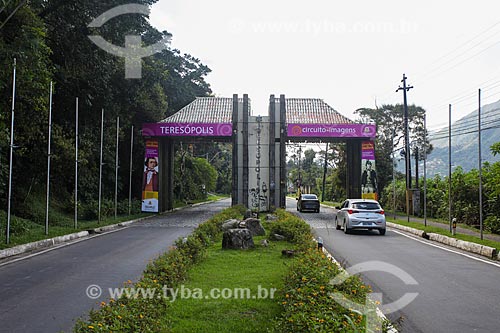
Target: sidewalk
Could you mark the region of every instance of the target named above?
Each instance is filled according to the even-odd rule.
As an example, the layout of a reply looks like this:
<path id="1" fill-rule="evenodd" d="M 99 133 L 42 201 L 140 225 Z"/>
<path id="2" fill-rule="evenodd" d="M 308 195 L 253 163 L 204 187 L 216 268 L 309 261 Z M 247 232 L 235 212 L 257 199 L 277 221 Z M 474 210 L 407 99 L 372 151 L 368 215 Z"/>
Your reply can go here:
<path id="1" fill-rule="evenodd" d="M 474 236 L 480 238 L 480 231 L 473 230 L 459 226 L 461 224 L 457 224 L 456 230 L 457 234 L 461 234 Z M 449 224 L 438 222 L 427 218 L 427 225 L 440 228 L 449 231 Z M 486 239 L 494 241 L 500 242 L 500 235 L 483 232 L 483 239 Z M 410 216 L 410 222 L 415 222 L 419 223 L 424 224 L 424 219 L 418 217 Z M 402 220 L 406 222 L 407 220 L 407 215 L 402 215 L 397 213 L 396 216 L 397 220 Z M 393 218 L 395 214 L 386 211 L 386 217 Z"/>

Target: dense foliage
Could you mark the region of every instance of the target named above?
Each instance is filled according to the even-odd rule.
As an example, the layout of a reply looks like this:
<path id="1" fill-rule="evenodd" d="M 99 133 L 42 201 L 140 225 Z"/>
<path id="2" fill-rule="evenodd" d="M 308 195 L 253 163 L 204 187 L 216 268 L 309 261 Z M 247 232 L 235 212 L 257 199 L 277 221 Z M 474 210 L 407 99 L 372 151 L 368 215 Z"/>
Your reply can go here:
<path id="1" fill-rule="evenodd" d="M 16 58 L 16 81 L 15 110 L 12 207 L 15 214 L 25 216 L 29 213 L 22 204 L 33 200 L 33 195 L 43 199 L 46 184 L 49 95 L 49 82 L 54 83 L 51 167 L 51 186 L 54 200 L 64 202 L 68 210 L 72 209 L 75 184 L 75 110 L 78 97 L 79 119 L 78 196 L 82 206 L 95 201 L 98 193 L 101 110 L 104 110 L 103 197 L 113 199 L 115 179 L 116 120 L 120 117 L 119 148 L 119 200 L 128 198 L 130 149 L 131 135 L 134 134 L 132 191 L 134 198 L 140 198 L 143 162 L 144 146 L 140 131 L 142 122 L 156 122 L 174 113 L 198 96 L 207 96 L 212 92 L 205 78 L 211 70 L 194 57 L 171 48 L 167 41 L 163 51 L 142 59 L 142 79 L 125 79 L 124 59 L 103 51 L 89 39 L 88 35 L 98 35 L 113 44 L 123 47 L 126 35 L 140 35 L 143 45 L 147 46 L 172 37 L 167 31 L 161 32 L 150 25 L 146 17 L 138 14 L 121 15 L 108 21 L 99 28 L 88 28 L 89 23 L 108 10 L 131 2 L 122 0 L 99 1 L 95 0 L 70 1 L 56 0 L 39 0 L 25 1 L 3 1 L 0 16 L 0 110 L 0 195 L 2 207 L 6 207 L 6 194 L 8 174 L 8 158 L 14 64 Z M 136 4 L 150 6 L 158 0 L 136 0 Z"/>
<path id="2" fill-rule="evenodd" d="M 452 174 L 451 179 L 451 216 L 457 219 L 458 222 L 478 227 L 480 223 L 479 208 L 479 171 L 474 169 L 465 173 L 461 167 L 457 167 Z M 482 170 L 483 200 L 483 216 L 485 229 L 495 233 L 500 233 L 500 162 L 492 163 L 485 163 Z M 427 180 L 427 217 L 434 218 L 449 220 L 449 177 L 444 177 L 437 176 Z M 382 194 L 381 201 L 387 211 L 392 210 L 393 204 L 393 191 L 395 194 L 396 211 L 405 211 L 405 179 L 400 179 L 396 181 L 394 192 L 392 186 L 387 186 Z M 424 184 L 422 178 L 419 183 L 420 193 L 420 210 L 419 215 L 423 216 L 423 206 Z"/>

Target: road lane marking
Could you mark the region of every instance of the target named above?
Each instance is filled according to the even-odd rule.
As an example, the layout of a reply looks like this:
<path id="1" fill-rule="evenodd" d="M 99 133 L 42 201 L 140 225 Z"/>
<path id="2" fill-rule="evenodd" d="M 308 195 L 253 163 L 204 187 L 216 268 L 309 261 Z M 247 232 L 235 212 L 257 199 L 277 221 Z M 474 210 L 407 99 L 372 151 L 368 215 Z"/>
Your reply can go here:
<path id="1" fill-rule="evenodd" d="M 62 243 L 34 253 L 24 256 L 20 255 L 23 256 L 3 263 L 0 263 L 0 267 L 14 263 L 34 257 L 48 252 L 56 250 L 60 248 L 75 244 L 93 238 L 98 237 L 130 228 L 130 226 L 124 226 L 126 227 L 121 227 L 117 229 L 108 231 L 101 233 L 97 233 L 71 241 Z"/>
<path id="2" fill-rule="evenodd" d="M 391 228 L 391 231 L 401 235 L 408 238 L 412 239 L 418 242 L 438 248 L 443 250 L 463 256 L 474 260 L 489 264 L 500 268 L 500 264 L 484 259 L 480 258 L 461 252 L 442 246 L 436 244 L 421 240 L 420 239 L 404 233 Z"/>

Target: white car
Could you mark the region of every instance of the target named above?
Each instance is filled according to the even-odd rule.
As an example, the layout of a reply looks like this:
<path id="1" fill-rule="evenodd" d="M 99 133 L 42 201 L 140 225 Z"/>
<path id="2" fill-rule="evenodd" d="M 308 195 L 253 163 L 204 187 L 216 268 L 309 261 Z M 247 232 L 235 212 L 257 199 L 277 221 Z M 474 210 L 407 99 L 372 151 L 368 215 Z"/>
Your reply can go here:
<path id="1" fill-rule="evenodd" d="M 344 201 L 340 207 L 336 207 L 338 210 L 335 219 L 335 226 L 337 230 L 343 229 L 346 234 L 350 233 L 353 229 L 359 229 L 378 230 L 381 236 L 386 234 L 386 224 L 385 213 L 378 201 L 369 199 L 348 199 Z"/>

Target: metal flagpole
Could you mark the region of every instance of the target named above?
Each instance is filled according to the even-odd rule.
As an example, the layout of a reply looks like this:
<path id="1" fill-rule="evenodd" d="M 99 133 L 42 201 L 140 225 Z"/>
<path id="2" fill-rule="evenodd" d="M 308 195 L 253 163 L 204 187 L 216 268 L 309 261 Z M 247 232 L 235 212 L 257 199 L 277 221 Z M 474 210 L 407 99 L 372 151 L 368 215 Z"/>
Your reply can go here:
<path id="1" fill-rule="evenodd" d="M 76 98 L 75 120 L 75 192 L 74 196 L 75 200 L 74 215 L 74 223 L 75 229 L 77 228 L 78 214 L 78 149 L 79 133 L 79 129 L 78 122 L 79 124 L 78 105 L 78 98 Z"/>
<path id="2" fill-rule="evenodd" d="M 392 171 L 393 199 L 393 217 L 395 221 L 396 219 L 396 200 L 395 193 L 396 195 L 395 180 L 395 176 L 394 149 L 394 142 L 395 132 L 395 128 L 393 128 L 392 133 Z"/>
<path id="3" fill-rule="evenodd" d="M 482 184 L 482 161 L 481 138 L 481 88 L 478 91 L 478 147 L 478 151 L 479 157 L 478 155 L 479 173 L 479 214 L 480 222 L 480 239 L 483 240 L 483 207 Z"/>
<path id="4" fill-rule="evenodd" d="M 426 119 L 426 115 L 424 112 L 424 226 L 427 226 L 427 185 L 426 176 L 427 178 L 426 170 L 427 150 L 426 140 L 427 138 Z"/>
<path id="5" fill-rule="evenodd" d="M 116 128 L 116 141 L 115 162 L 115 189 L 114 208 L 114 212 L 115 220 L 117 217 L 117 207 L 118 201 L 117 203 L 118 191 L 118 179 L 119 159 L 119 155 L 118 157 L 119 151 L 119 117 L 117 117 Z"/>
<path id="6" fill-rule="evenodd" d="M 131 130 L 131 134 L 130 153 L 130 158 L 129 177 L 129 200 L 128 215 L 131 215 L 132 192 L 132 178 L 133 158 L 133 154 L 134 134 L 134 127 L 132 124 Z"/>
<path id="7" fill-rule="evenodd" d="M 451 120 L 451 114 L 452 106 L 453 105 L 449 104 L 449 135 L 448 154 L 448 175 L 449 179 L 448 190 L 449 212 L 449 230 L 451 234 L 452 232 L 452 204 L 451 197 L 452 179 L 452 175 L 451 168 L 452 170 L 451 157 L 451 125 L 452 127 Z"/>
<path id="8" fill-rule="evenodd" d="M 13 82 L 12 97 L 11 120 L 10 146 L 9 172 L 8 193 L 8 209 L 7 216 L 6 239 L 6 244 L 10 244 L 10 233 L 11 211 L 11 207 L 12 185 L 12 173 L 13 155 L 14 141 L 13 143 L 14 137 L 14 116 L 15 104 L 16 82 L 16 58 L 14 58 L 13 69 Z"/>
<path id="9" fill-rule="evenodd" d="M 50 191 L 50 173 L 51 151 L 51 140 L 52 118 L 52 102 L 53 88 L 53 84 L 54 83 L 50 82 L 49 105 L 48 133 L 48 138 L 47 161 L 47 177 L 46 204 L 45 227 L 45 234 L 48 235 L 49 229 L 49 213 Z"/>
<path id="10" fill-rule="evenodd" d="M 104 113 L 104 109 L 102 109 L 101 120 L 101 128 L 100 149 L 100 153 L 99 174 L 99 185 L 98 206 L 98 225 L 101 221 L 101 204 L 102 198 L 101 200 L 102 192 L 102 177 L 103 157 L 103 135 Z"/>

